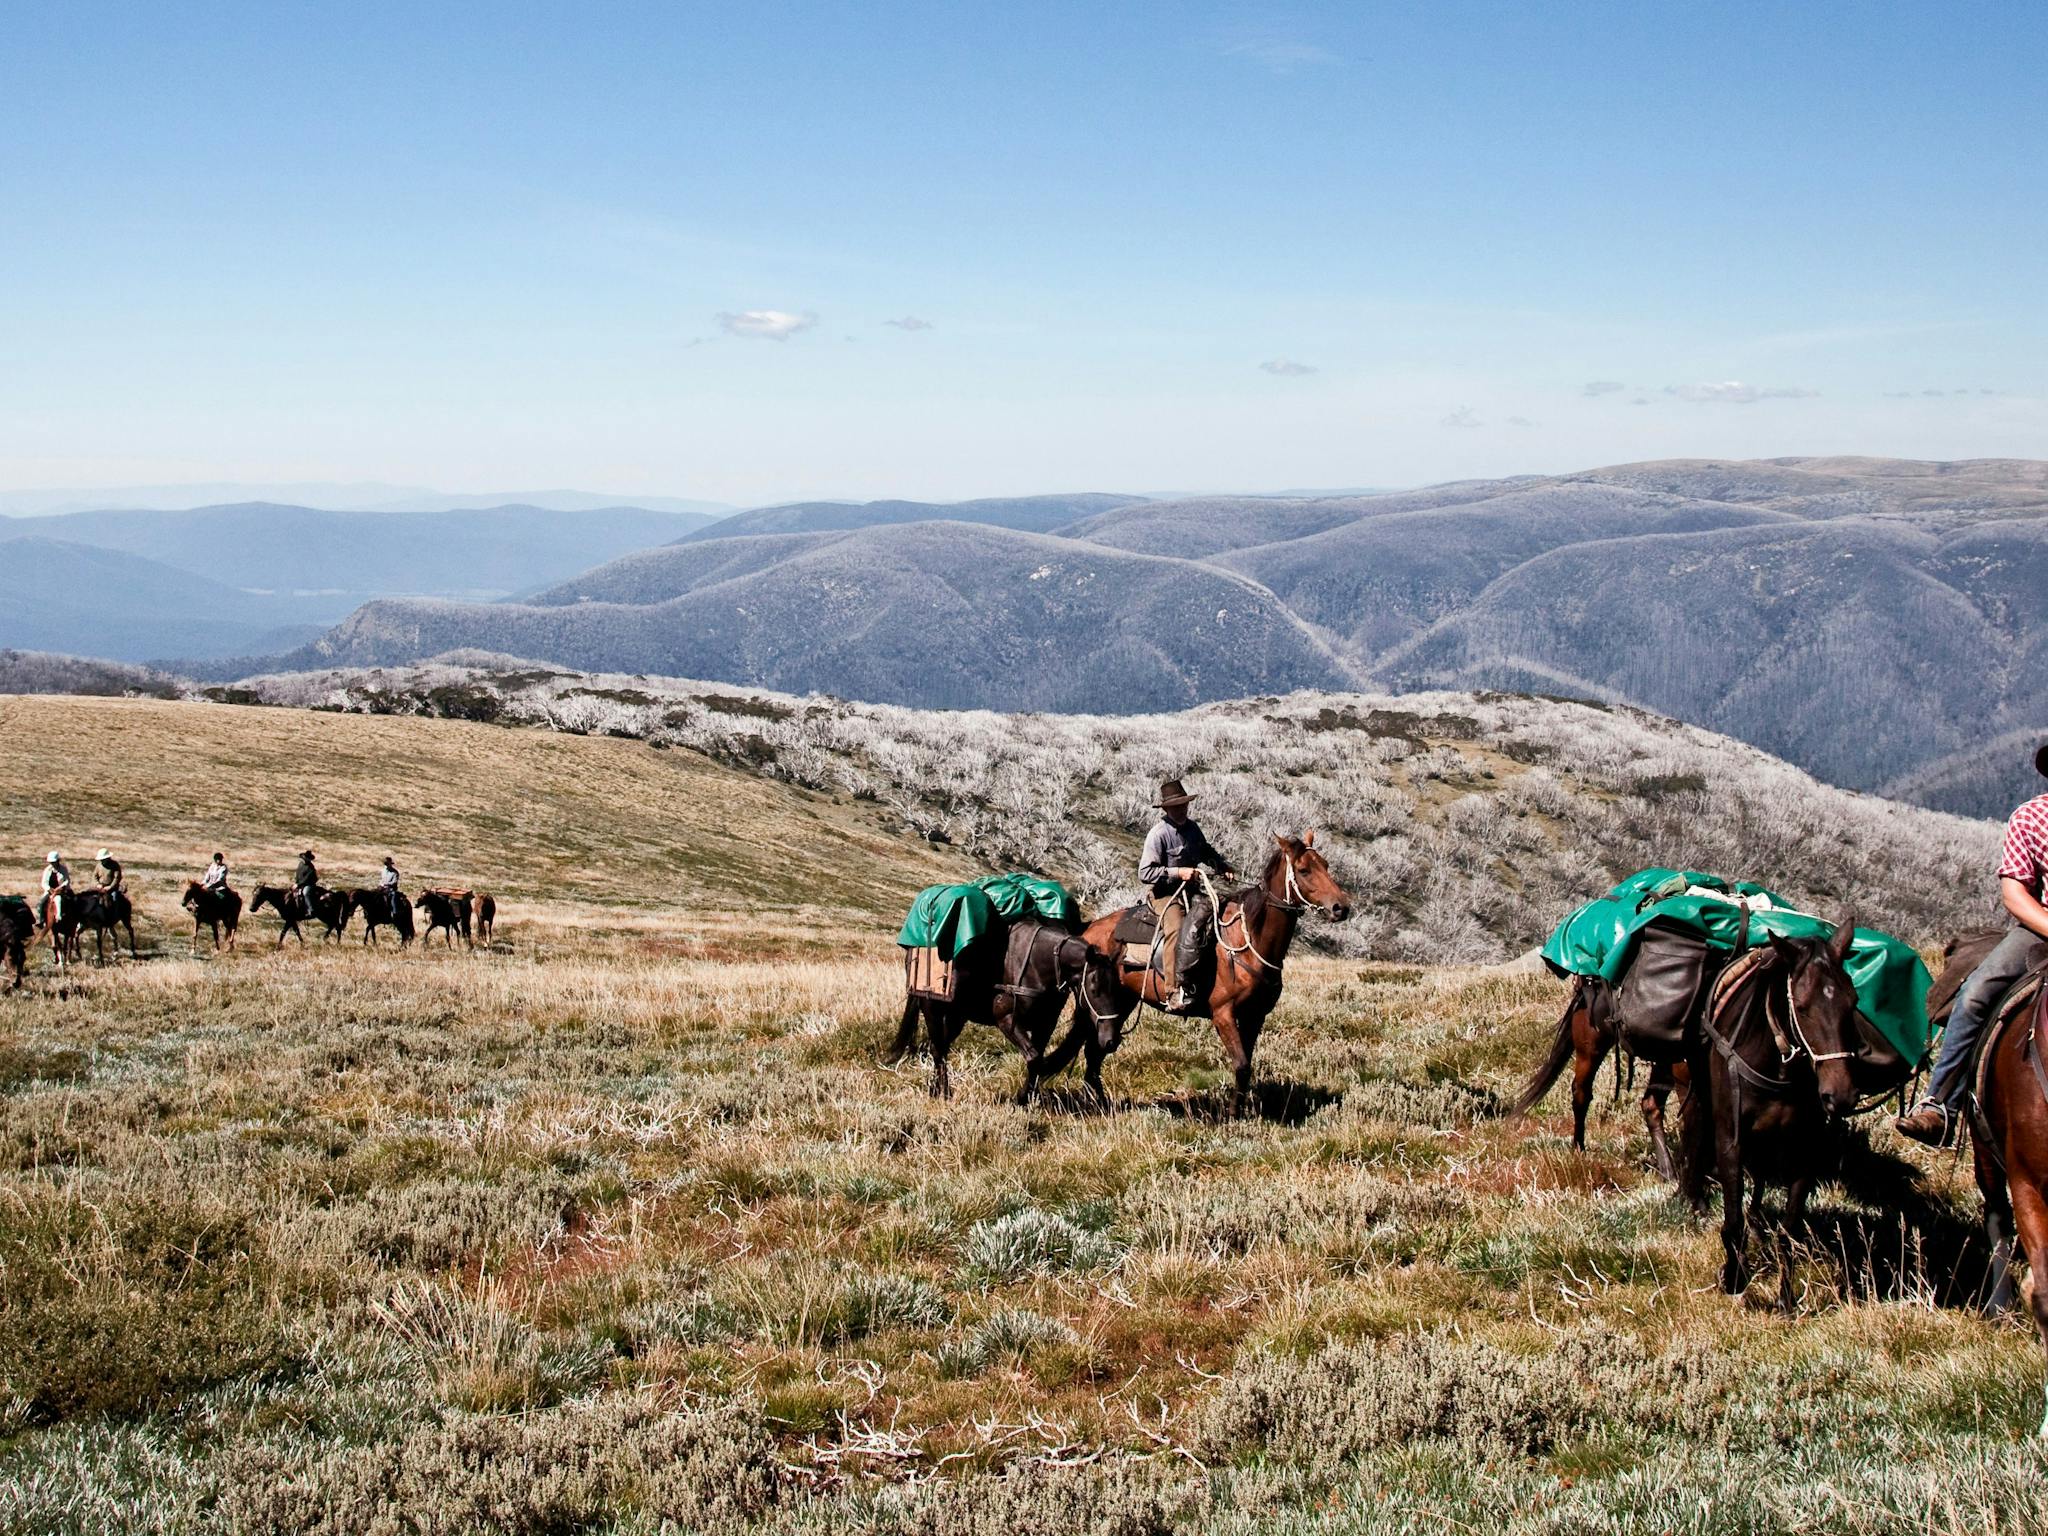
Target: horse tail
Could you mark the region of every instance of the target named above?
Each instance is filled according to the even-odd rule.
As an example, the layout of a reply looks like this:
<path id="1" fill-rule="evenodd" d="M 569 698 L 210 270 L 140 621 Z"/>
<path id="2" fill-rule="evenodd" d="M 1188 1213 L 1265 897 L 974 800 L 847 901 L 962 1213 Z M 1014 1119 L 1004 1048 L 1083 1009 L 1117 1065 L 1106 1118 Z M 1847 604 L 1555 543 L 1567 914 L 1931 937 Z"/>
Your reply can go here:
<path id="1" fill-rule="evenodd" d="M 1509 1114 L 1524 1115 L 1541 1100 L 1563 1072 L 1575 1049 L 1571 1019 L 1582 1003 L 1582 992 L 1585 984 L 1582 980 L 1576 986 L 1557 1023 L 1548 1054 L 1542 1064 L 1530 1078 L 1511 1106 Z"/>
<path id="2" fill-rule="evenodd" d="M 884 1065 L 894 1065 L 902 1060 L 914 1046 L 922 1007 L 919 999 L 914 996 L 907 996 L 896 1036 L 884 1058 Z"/>

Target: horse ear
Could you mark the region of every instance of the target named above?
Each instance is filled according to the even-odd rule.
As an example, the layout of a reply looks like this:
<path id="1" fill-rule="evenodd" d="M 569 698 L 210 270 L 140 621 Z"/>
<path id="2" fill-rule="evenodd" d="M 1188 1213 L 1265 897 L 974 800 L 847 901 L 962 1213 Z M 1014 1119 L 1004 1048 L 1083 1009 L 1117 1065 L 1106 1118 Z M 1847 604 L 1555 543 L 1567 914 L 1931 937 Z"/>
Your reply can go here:
<path id="1" fill-rule="evenodd" d="M 1800 956 L 1798 946 L 1791 940 L 1773 931 L 1768 936 L 1770 947 L 1780 958 L 1790 962 L 1796 962 Z"/>
<path id="2" fill-rule="evenodd" d="M 1831 954 L 1838 965 L 1845 963 L 1853 943 L 1856 927 L 1854 909 L 1845 909 L 1837 921 L 1835 934 L 1829 946 Z"/>
<path id="3" fill-rule="evenodd" d="M 1306 847 L 1314 847 L 1316 833 L 1312 828 L 1304 831 L 1301 838 L 1302 844 Z"/>

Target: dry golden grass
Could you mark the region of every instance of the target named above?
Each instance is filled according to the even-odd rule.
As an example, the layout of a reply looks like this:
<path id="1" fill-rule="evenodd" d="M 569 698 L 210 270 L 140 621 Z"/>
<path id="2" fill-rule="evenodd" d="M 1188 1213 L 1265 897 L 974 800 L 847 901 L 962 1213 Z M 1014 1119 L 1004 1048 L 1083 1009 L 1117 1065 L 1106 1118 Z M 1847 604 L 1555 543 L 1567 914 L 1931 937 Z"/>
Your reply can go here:
<path id="1" fill-rule="evenodd" d="M 1650 1174 L 1633 1103 L 1599 1102 L 1586 1155 L 1570 1149 L 1561 1094 L 1525 1123 L 1497 1112 L 1542 1046 L 1560 996 L 1547 976 L 1509 969 L 1427 969 L 1298 957 L 1264 1043 L 1260 1115 L 1220 1119 L 1226 1075 L 1207 1025 L 1146 1015 L 1107 1069 L 1118 1112 L 1090 1114 L 1064 1085 L 1036 1110 L 1012 1108 L 1016 1058 L 979 1029 L 956 1056 L 954 1103 L 927 1098 L 925 1064 L 879 1065 L 901 999 L 891 933 L 903 895 L 946 861 L 880 832 L 861 811 L 640 746 L 434 723 L 56 700 L 30 723 L 123 752 L 123 767 L 45 804 L 8 802 L 0 837 L 23 862 L 57 820 L 80 845 L 113 831 L 153 882 L 233 811 L 257 849 L 293 850 L 301 817 L 325 816 L 316 844 L 370 854 L 405 812 L 330 810 L 385 764 L 567 764 L 577 782 L 529 791 L 499 852 L 427 867 L 529 893 L 493 953 L 271 949 L 261 920 L 241 953 L 88 967 L 0 1001 L 0 1524 L 32 1531 L 930 1531 L 1299 1532 L 1947 1531 L 2042 1528 L 2041 1353 L 2025 1323 L 1982 1319 L 1963 1293 L 1980 1256 L 1966 1171 L 1925 1161 L 1903 1205 L 1872 1203 L 1870 1179 L 1824 1196 L 1791 1319 L 1715 1292 L 1716 1241 Z M 678 878 L 677 907 L 557 876 L 545 853 L 557 820 L 628 859 L 646 836 L 754 865 Z M 879 880 L 751 905 L 795 828 L 817 870 L 870 843 Z M 300 779 L 287 726 L 306 721 L 348 777 Z M 452 838 L 469 786 L 438 792 L 422 825 Z M 236 781 L 207 765 L 233 748 L 266 765 Z M 26 764 L 17 713 L 0 724 L 9 766 Z M 728 829 L 773 817 L 778 838 L 752 847 Z M 301 809 L 235 809 L 273 785 Z"/>

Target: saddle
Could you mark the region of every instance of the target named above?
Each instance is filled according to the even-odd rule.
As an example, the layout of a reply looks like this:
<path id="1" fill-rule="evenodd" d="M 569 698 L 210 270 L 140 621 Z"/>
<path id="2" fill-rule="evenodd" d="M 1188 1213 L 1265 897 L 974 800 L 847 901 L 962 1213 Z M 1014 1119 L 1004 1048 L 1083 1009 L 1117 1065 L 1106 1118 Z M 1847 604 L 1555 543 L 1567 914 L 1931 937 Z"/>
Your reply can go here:
<path id="1" fill-rule="evenodd" d="M 1985 1095 L 1990 1064 L 2003 1037 L 2020 1020 L 2029 1015 L 2043 988 L 2044 974 L 2048 974 L 2048 965 L 2038 966 L 2012 985 L 2000 999 L 1991 1018 L 1981 1033 L 1969 1073 L 1975 1102 L 1981 1104 Z M 1953 1004 L 1953 990 L 1945 1002 L 1950 1008 Z M 1958 940 L 1958 956 L 1961 952 L 1960 946 L 1968 940 Z M 1930 996 L 1930 1014 L 1934 1005 Z M 1943 1013 L 1944 1023 L 1947 1016 L 1946 1007 Z"/>
<path id="2" fill-rule="evenodd" d="M 1711 985 L 1713 1003 L 1725 993 L 1733 968 L 1725 968 L 1703 938 L 1686 928 L 1655 918 L 1639 932 L 1628 967 L 1614 989 L 1615 1018 L 1623 1042 L 1633 1055 L 1655 1064 L 1670 1064 L 1683 1058 L 1696 1042 L 1701 1000 Z"/>
<path id="3" fill-rule="evenodd" d="M 1178 984 L 1175 961 L 1178 937 L 1187 909 L 1175 895 L 1152 897 L 1123 911 L 1112 934 L 1113 940 L 1122 946 L 1122 964 L 1128 969 L 1151 970 L 1158 974 L 1164 987 L 1171 988 Z"/>

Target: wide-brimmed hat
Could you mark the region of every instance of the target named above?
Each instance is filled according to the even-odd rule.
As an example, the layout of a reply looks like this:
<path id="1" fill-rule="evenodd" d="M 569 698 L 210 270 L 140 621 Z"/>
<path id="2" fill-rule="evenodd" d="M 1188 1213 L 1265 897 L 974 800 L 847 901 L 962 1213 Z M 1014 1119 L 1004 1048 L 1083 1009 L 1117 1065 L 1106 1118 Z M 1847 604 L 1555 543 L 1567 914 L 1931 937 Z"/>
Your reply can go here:
<path id="1" fill-rule="evenodd" d="M 97 860 L 102 861 L 109 860 L 112 856 L 108 848 L 102 847 L 97 852 L 95 856 Z"/>
<path id="2" fill-rule="evenodd" d="M 306 850 L 301 855 L 302 858 L 311 859 L 315 856 L 311 850 Z"/>
<path id="3" fill-rule="evenodd" d="M 1187 791 L 1180 780 L 1176 778 L 1163 781 L 1159 787 L 1158 797 L 1153 804 L 1157 808 L 1167 808 L 1186 805 L 1196 797 Z"/>
<path id="4" fill-rule="evenodd" d="M 2048 744 L 2044 744 L 2037 750 L 2033 760 L 2037 772 L 2044 777 L 2048 777 Z"/>

